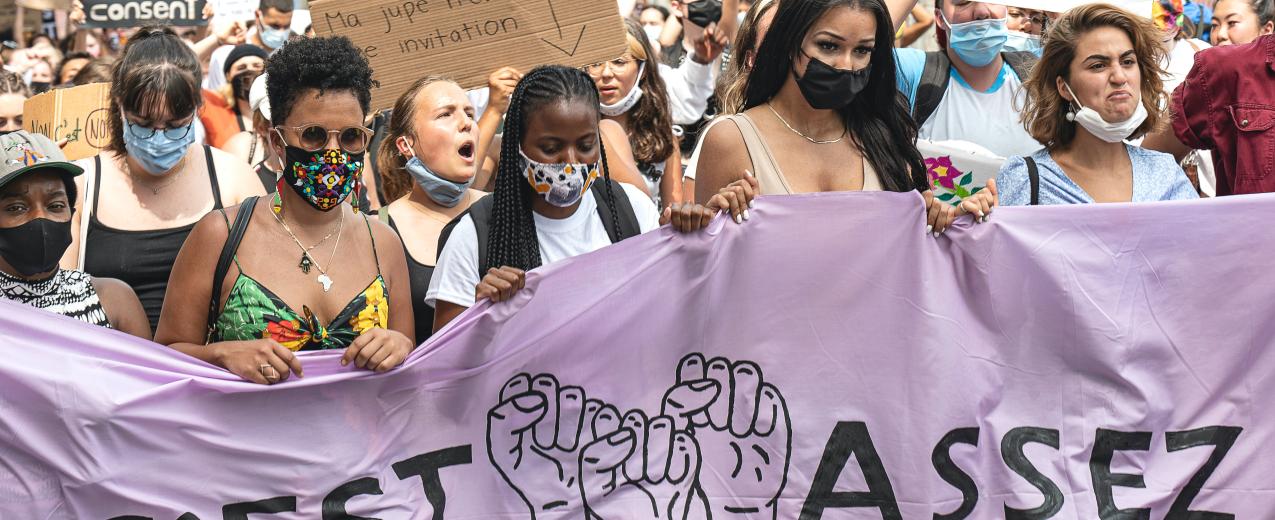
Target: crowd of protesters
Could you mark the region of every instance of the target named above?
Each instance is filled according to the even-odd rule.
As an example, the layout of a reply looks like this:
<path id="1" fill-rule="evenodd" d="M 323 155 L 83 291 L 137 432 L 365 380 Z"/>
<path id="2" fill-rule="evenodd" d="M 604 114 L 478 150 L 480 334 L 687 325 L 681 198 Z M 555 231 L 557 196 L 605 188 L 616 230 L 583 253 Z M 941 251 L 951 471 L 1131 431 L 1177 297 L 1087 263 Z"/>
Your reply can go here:
<path id="1" fill-rule="evenodd" d="M 669 225 L 683 233 L 697 233 L 719 213 L 745 226 L 755 196 L 838 191 L 917 192 L 934 238 L 966 214 L 984 223 L 998 206 L 1184 200 L 1275 191 L 1275 0 L 1155 0 L 1152 13 L 1133 13 L 1099 2 L 1053 13 L 983 2 L 944 0 L 658 0 L 618 3 L 626 27 L 624 54 L 580 68 L 546 64 L 523 71 L 493 62 L 487 88 L 467 91 L 441 71 L 427 71 L 388 109 L 371 107 L 374 76 L 368 61 L 349 40 L 294 29 L 294 0 L 262 0 L 251 23 L 213 19 L 203 27 L 88 28 L 79 6 L 31 32 L 19 21 L 3 49 L 0 93 L 0 296 L 155 341 L 264 385 L 303 375 L 298 350 L 344 349 L 343 363 L 378 372 L 392 369 L 438 330 L 480 300 L 505 301 L 522 289 L 527 271 Z M 51 138 L 21 129 L 25 100 L 46 91 L 109 81 L 109 141 L 98 155 L 70 162 Z M 999 174 L 954 206 L 933 195 L 918 140 L 967 142 L 1005 159 Z"/>

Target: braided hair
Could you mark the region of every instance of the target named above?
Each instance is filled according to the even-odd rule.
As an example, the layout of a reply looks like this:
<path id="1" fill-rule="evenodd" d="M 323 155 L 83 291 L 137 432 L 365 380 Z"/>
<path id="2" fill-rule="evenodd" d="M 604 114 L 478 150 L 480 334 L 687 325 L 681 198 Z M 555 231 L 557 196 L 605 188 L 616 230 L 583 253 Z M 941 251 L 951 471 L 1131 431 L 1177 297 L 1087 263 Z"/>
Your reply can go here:
<path id="1" fill-rule="evenodd" d="M 488 237 L 486 265 L 479 265 L 480 276 L 492 268 L 507 266 L 529 271 L 542 265 L 537 233 L 532 213 L 532 198 L 535 194 L 524 174 L 525 165 L 519 153 L 530 114 L 559 102 L 584 103 L 598 112 L 597 121 L 601 119 L 599 108 L 599 95 L 593 80 L 581 70 L 560 66 L 543 66 L 530 71 L 518 84 L 511 98 L 505 121 L 505 132 L 501 143 L 500 158 L 496 174 L 490 230 Z M 614 223 L 619 223 L 605 150 L 599 130 L 599 149 L 606 200 Z M 619 241 L 618 229 L 607 229 L 611 242 Z"/>

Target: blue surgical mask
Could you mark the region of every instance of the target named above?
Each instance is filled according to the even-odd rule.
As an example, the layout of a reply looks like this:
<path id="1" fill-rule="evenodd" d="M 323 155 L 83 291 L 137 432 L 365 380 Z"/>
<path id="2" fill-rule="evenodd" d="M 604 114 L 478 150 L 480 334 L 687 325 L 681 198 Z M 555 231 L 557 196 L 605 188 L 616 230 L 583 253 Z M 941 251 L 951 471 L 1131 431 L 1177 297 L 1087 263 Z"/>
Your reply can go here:
<path id="1" fill-rule="evenodd" d="M 1008 32 L 1008 39 L 1004 46 L 1005 50 L 1030 52 L 1041 57 L 1043 47 L 1039 36 L 1031 34 L 1014 31 Z"/>
<path id="2" fill-rule="evenodd" d="M 263 23 L 260 26 L 259 36 L 263 43 L 272 50 L 278 49 L 284 45 L 288 40 L 291 33 L 290 29 L 275 29 Z"/>
<path id="3" fill-rule="evenodd" d="M 413 156 L 405 163 L 405 168 L 417 184 L 421 186 L 431 200 L 445 207 L 455 207 L 462 199 L 473 182 L 473 176 L 466 182 L 460 183 L 443 178 L 432 171 L 417 157 Z"/>
<path id="4" fill-rule="evenodd" d="M 1009 36 L 1007 26 L 1007 18 L 978 20 L 953 25 L 941 12 L 940 15 L 949 28 L 948 35 L 948 44 L 961 60 L 974 67 L 980 67 L 985 66 L 993 62 L 1003 49 Z"/>
<path id="5" fill-rule="evenodd" d="M 152 130 L 132 123 L 125 119 L 123 136 L 126 150 L 129 156 L 137 160 L 148 174 L 159 176 L 164 174 L 174 167 L 184 156 L 196 138 L 196 133 L 192 127 L 194 120 L 188 125 L 184 136 L 177 139 L 170 139 L 164 130 L 155 130 L 149 138 L 137 138 L 134 133 L 143 134 Z"/>

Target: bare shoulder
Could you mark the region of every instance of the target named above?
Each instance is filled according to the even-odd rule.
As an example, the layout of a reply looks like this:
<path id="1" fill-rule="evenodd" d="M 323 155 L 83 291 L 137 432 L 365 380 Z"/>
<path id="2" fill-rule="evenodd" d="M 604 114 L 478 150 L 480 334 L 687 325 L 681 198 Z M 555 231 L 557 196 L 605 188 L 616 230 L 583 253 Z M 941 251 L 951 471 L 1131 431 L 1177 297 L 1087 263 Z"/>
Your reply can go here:
<path id="1" fill-rule="evenodd" d="M 744 171 L 753 168 L 739 127 L 733 120 L 727 119 L 711 127 L 704 139 L 696 174 L 696 200 L 706 200 L 719 189 L 744 176 Z"/>
<path id="2" fill-rule="evenodd" d="M 402 242 L 398 234 L 388 225 L 375 216 L 371 216 L 365 215 L 364 217 L 372 232 L 372 235 L 375 241 L 378 255 L 385 259 L 387 254 L 392 256 L 396 253 L 401 256 L 403 251 L 403 247 Z M 386 211 L 390 206 L 386 206 Z"/>
<path id="3" fill-rule="evenodd" d="M 251 166 L 242 159 L 218 148 L 210 147 L 217 176 L 223 199 L 228 202 L 238 203 L 253 195 L 265 195 L 265 190 L 258 176 Z"/>
<path id="4" fill-rule="evenodd" d="M 133 288 L 121 280 L 112 278 L 91 277 L 92 285 L 102 301 L 107 307 L 111 307 L 122 304 L 139 301 Z"/>

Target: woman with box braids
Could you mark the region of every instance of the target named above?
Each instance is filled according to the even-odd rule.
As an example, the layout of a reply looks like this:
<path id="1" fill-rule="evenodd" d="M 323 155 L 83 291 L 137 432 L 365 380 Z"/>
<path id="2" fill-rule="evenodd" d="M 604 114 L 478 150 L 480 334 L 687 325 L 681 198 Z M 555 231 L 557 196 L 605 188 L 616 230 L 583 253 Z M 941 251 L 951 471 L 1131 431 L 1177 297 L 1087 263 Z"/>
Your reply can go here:
<path id="1" fill-rule="evenodd" d="M 441 238 L 439 257 L 425 302 L 435 306 L 435 331 L 481 299 L 503 302 L 524 286 L 525 272 L 545 264 L 587 253 L 660 226 L 661 216 L 650 198 L 638 187 L 612 180 L 602 140 L 599 94 L 592 79 L 581 70 L 557 66 L 539 67 L 523 77 L 510 99 L 493 192 L 448 225 Z M 738 218 L 751 197 L 752 189 L 742 181 L 712 199 L 708 206 L 680 204 L 665 211 L 663 220 L 683 232 L 694 232 L 706 226 L 719 209 L 729 208 Z"/>

